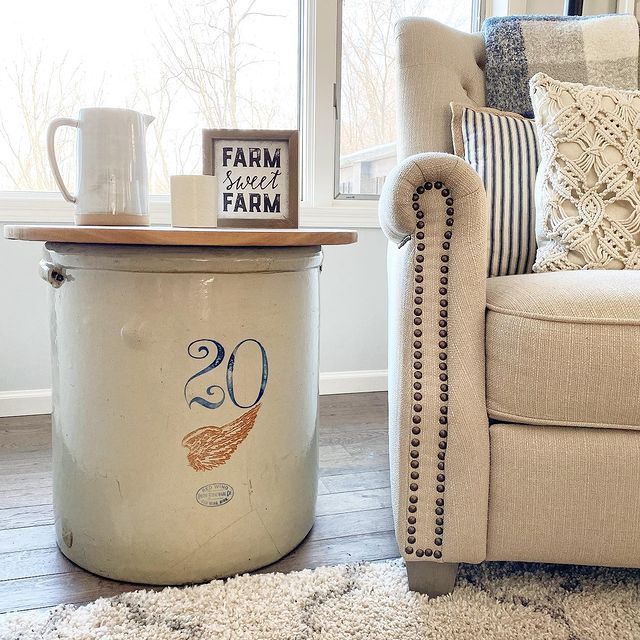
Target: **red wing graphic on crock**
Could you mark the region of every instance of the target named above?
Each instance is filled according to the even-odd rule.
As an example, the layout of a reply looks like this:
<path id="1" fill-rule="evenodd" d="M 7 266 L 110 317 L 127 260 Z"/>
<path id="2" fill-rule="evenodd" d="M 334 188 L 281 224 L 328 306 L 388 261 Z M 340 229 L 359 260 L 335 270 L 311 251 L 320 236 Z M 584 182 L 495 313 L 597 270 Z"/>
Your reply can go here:
<path id="1" fill-rule="evenodd" d="M 189 450 L 187 456 L 189 465 L 197 471 L 210 470 L 226 463 L 250 432 L 255 423 L 261 404 L 257 404 L 238 418 L 223 426 L 207 426 L 196 429 L 185 436 L 182 441 L 182 445 Z"/>

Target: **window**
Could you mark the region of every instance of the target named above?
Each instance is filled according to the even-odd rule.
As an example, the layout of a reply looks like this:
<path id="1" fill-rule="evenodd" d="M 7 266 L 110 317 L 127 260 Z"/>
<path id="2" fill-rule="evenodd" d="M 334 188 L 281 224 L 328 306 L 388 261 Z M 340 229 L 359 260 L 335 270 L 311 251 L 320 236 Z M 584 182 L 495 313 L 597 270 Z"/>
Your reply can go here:
<path id="1" fill-rule="evenodd" d="M 46 159 L 45 134 L 51 118 L 75 115 L 82 106 L 124 106 L 156 116 L 147 135 L 151 194 L 152 220 L 168 222 L 168 175 L 202 172 L 201 128 L 297 128 L 301 129 L 302 224 L 320 226 L 378 226 L 374 203 L 390 168 L 395 164 L 395 97 L 393 24 L 404 15 L 430 16 L 462 29 L 476 28 L 479 0 L 196 0 L 110 0 L 107 10 L 96 10 L 96 4 L 82 0 L 20 0 L 4 12 L 0 28 L 0 216 L 7 220 L 68 221 L 71 207 L 58 194 Z M 57 150 L 66 183 L 74 191 L 74 131 L 63 127 L 58 133 Z M 333 103 L 339 98 L 339 121 Z"/>
<path id="2" fill-rule="evenodd" d="M 439 0 L 342 0 L 341 24 L 340 96 L 336 169 L 337 196 L 352 199 L 377 197 L 388 173 L 396 163 L 395 137 L 395 48 L 394 25 L 399 18 L 410 15 L 431 17 L 461 30 L 471 31 L 476 22 L 476 3 L 472 0 L 458 0 L 447 2 Z"/>
<path id="3" fill-rule="evenodd" d="M 105 6 L 83 0 L 22 0 L 4 8 L 0 31 L 0 191 L 57 191 L 46 157 L 45 134 L 50 119 L 60 116 L 74 117 L 82 106 L 115 106 L 132 108 L 156 116 L 147 137 L 151 194 L 168 194 L 168 176 L 177 173 L 200 173 L 202 169 L 201 128 L 298 128 L 298 0 L 110 0 Z M 64 127 L 59 134 L 58 152 L 65 181 L 72 187 L 75 169 L 73 131 Z"/>

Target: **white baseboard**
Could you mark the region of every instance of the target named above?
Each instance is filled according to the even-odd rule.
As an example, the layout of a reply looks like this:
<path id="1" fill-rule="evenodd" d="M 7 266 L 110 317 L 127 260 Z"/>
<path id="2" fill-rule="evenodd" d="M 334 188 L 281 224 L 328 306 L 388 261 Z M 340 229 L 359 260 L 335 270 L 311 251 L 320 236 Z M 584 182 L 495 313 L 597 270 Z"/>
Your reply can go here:
<path id="1" fill-rule="evenodd" d="M 320 373 L 320 395 L 346 394 L 351 393 L 382 391 L 387 391 L 387 370 L 364 370 L 362 371 L 349 371 Z M 51 412 L 51 389 L 35 389 L 31 390 L 0 391 L 0 417 L 47 414 Z"/>
<path id="2" fill-rule="evenodd" d="M 387 370 L 359 370 L 361 371 L 321 372 L 319 384 L 320 390 L 320 395 L 326 395 L 381 391 L 387 391 Z"/>
<path id="3" fill-rule="evenodd" d="M 0 391 L 0 417 L 6 417 L 26 415 L 35 415 L 51 413 L 51 389 L 34 389 L 30 390 Z"/>

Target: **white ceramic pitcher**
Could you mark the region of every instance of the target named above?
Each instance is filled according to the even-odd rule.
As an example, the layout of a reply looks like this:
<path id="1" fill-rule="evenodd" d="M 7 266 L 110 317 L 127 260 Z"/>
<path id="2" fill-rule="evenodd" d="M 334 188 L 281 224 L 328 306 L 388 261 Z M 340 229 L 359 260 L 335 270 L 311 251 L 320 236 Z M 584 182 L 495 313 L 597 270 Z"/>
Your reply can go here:
<path id="1" fill-rule="evenodd" d="M 94 225 L 148 225 L 148 179 L 145 142 L 147 127 L 155 118 L 129 109 L 107 108 L 87 108 L 80 110 L 78 118 L 56 118 L 50 123 L 47 134 L 47 148 L 49 160 L 56 182 L 65 199 L 76 205 L 75 224 Z M 69 192 L 63 181 L 56 158 L 54 140 L 56 130 L 61 126 L 70 126 L 78 129 L 76 152 L 78 190 L 75 196 Z"/>

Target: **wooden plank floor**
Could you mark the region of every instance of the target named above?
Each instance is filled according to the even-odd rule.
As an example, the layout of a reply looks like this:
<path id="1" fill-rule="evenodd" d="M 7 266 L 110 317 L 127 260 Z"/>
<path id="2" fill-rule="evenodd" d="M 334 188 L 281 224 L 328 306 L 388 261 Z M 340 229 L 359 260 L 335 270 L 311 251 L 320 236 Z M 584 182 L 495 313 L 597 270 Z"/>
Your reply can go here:
<path id="1" fill-rule="evenodd" d="M 392 529 L 388 465 L 386 393 L 368 393 L 320 397 L 320 476 L 316 524 L 304 542 L 289 555 L 260 572 L 289 571 L 331 564 L 398 557 L 398 553 Z M 66 559 L 57 549 L 53 524 L 51 468 L 51 436 L 49 415 L 0 419 L 0 612 L 46 608 L 62 603 L 79 603 L 145 587 L 100 578 L 83 570 Z"/>

